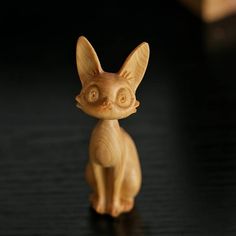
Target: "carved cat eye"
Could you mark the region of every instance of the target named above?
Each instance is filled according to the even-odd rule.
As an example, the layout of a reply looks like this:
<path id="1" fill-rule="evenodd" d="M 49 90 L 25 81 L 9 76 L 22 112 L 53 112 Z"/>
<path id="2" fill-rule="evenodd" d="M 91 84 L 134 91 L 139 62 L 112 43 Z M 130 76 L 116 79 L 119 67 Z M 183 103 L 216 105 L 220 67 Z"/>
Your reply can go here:
<path id="1" fill-rule="evenodd" d="M 92 86 L 87 90 L 86 95 L 86 99 L 89 103 L 93 103 L 97 101 L 98 101 L 100 93 L 99 95 L 99 90 L 96 86 Z"/>
<path id="2" fill-rule="evenodd" d="M 130 106 L 132 101 L 132 96 L 130 91 L 126 88 L 121 88 L 117 93 L 116 99 L 116 103 L 121 107 L 124 107 L 125 108 Z"/>

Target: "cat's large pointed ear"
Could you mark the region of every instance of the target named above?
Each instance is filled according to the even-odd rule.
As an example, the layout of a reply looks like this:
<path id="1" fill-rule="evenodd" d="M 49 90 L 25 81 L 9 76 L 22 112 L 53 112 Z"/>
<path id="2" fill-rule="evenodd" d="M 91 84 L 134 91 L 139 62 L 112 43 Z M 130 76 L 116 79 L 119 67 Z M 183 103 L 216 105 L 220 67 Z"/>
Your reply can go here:
<path id="1" fill-rule="evenodd" d="M 148 43 L 144 42 L 143 42 L 132 51 L 125 61 L 118 74 L 124 78 L 127 79 L 131 86 L 134 92 L 135 92 L 143 77 L 147 67 L 149 58 L 149 47 Z"/>
<path id="2" fill-rule="evenodd" d="M 76 59 L 77 67 L 79 75 L 82 85 L 84 85 L 87 81 L 91 79 L 102 71 L 102 69 L 97 55 L 94 49 L 87 39 L 83 36 L 80 36 L 77 42 L 76 53 Z"/>

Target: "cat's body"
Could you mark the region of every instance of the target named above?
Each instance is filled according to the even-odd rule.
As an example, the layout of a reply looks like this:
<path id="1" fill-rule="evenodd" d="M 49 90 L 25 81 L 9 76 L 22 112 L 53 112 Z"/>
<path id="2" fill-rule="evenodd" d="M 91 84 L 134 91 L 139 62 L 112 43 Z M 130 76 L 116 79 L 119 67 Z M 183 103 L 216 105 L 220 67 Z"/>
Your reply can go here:
<path id="1" fill-rule="evenodd" d="M 142 79 L 147 66 L 149 54 L 148 43 L 143 43 L 131 53 L 118 73 L 109 73 L 103 71 L 97 56 L 92 46 L 84 37 L 80 37 L 77 46 L 77 64 L 79 73 L 83 88 L 81 92 L 76 98 L 78 107 L 88 114 L 100 119 L 93 131 L 91 136 L 89 148 L 89 161 L 86 170 L 86 178 L 93 191 L 90 198 L 92 206 L 98 213 L 105 214 L 109 214 L 115 217 L 124 212 L 130 211 L 133 207 L 135 197 L 139 191 L 141 186 L 141 170 L 137 151 L 134 143 L 131 137 L 119 125 L 118 119 L 124 118 L 136 112 L 139 103 L 136 99 L 135 92 Z"/>
<path id="2" fill-rule="evenodd" d="M 134 199 L 140 188 L 141 184 L 141 173 L 139 160 L 135 145 L 131 137 L 119 125 L 118 120 L 100 120 L 98 123 L 93 132 L 91 137 L 89 150 L 90 156 L 90 161 L 87 167 L 86 174 L 87 179 L 94 191 L 93 196 L 94 199 L 93 206 L 99 213 L 108 213 L 114 216 L 118 215 L 119 213 L 128 211 L 133 207 Z M 92 165 L 97 165 L 98 171 L 102 176 L 103 179 L 102 184 L 101 191 L 105 191 L 100 195 L 104 196 L 99 200 L 103 203 L 99 203 L 96 194 L 98 187 L 94 171 Z"/>

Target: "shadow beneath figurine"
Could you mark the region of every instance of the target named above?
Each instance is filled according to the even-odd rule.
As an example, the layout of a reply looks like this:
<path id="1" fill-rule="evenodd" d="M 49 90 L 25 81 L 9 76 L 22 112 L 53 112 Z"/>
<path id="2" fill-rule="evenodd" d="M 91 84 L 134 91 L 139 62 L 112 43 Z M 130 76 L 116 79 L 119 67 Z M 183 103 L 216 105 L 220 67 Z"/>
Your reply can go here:
<path id="1" fill-rule="evenodd" d="M 141 219 L 139 214 L 136 208 L 135 208 L 131 211 L 128 213 L 124 213 L 119 216 L 120 217 L 114 218 L 109 215 L 101 215 L 95 212 L 95 210 L 90 207 L 90 228 L 94 234 L 95 235 L 100 235 L 107 236 L 105 235 L 113 236 L 111 235 L 120 236 L 133 236 L 131 235 L 139 236 L 144 235 L 143 227 Z"/>

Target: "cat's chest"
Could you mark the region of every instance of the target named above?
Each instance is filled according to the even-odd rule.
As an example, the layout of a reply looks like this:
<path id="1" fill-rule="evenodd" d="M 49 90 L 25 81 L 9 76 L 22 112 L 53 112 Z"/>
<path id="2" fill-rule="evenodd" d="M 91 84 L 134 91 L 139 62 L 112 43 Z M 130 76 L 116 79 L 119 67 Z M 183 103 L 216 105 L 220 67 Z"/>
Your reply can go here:
<path id="1" fill-rule="evenodd" d="M 102 161 L 104 166 L 109 166 L 113 161 L 117 161 L 121 156 L 123 151 L 123 143 L 121 130 L 118 128 L 111 126 L 102 125 L 98 124 L 93 131 L 91 136 L 90 143 L 90 157 L 97 160 L 102 163 Z"/>

